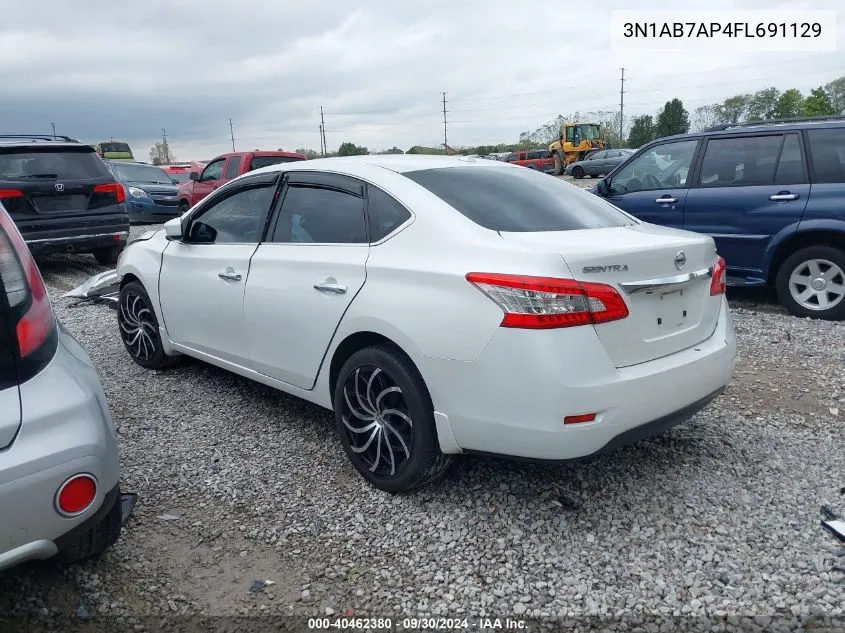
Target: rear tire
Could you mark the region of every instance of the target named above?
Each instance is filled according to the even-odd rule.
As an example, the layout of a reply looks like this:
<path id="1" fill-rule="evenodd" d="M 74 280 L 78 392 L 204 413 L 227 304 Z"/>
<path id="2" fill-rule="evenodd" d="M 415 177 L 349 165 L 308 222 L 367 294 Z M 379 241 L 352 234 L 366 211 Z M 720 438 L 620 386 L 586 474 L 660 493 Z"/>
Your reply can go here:
<path id="1" fill-rule="evenodd" d="M 333 399 L 337 431 L 349 459 L 361 475 L 376 488 L 391 493 L 413 491 L 440 477 L 451 463 L 451 456 L 440 452 L 430 396 L 422 378 L 407 356 L 393 345 L 383 344 L 359 350 L 345 362 L 339 373 Z"/>
<path id="2" fill-rule="evenodd" d="M 166 368 L 175 362 L 175 357 L 168 356 L 165 352 L 160 336 L 159 326 L 152 302 L 141 283 L 133 280 L 120 289 L 118 305 L 118 321 L 121 338 L 127 351 L 133 360 L 142 367 L 155 370 Z"/>
<path id="3" fill-rule="evenodd" d="M 103 266 L 112 265 L 116 265 L 120 254 L 125 246 L 121 245 L 119 246 L 115 246 L 98 248 L 93 250 L 92 253 L 98 263 Z"/>
<path id="4" fill-rule="evenodd" d="M 182 215 L 188 211 L 190 207 L 190 206 L 187 201 L 181 200 L 179 206 L 179 211 L 180 215 Z"/>
<path id="5" fill-rule="evenodd" d="M 776 289 L 779 300 L 792 315 L 827 320 L 845 320 L 845 252 L 831 246 L 813 246 L 794 252 L 781 265 L 776 276 Z"/>
<path id="6" fill-rule="evenodd" d="M 572 174 L 573 178 L 577 179 L 581 179 L 585 177 L 585 173 L 583 168 L 579 166 L 575 166 L 572 170 Z"/>

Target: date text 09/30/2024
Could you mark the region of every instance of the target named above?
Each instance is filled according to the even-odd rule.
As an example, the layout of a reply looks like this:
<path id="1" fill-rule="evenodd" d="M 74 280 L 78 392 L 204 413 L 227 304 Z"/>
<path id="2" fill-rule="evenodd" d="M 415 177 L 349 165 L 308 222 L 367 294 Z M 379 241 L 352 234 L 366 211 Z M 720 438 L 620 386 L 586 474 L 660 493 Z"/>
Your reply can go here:
<path id="1" fill-rule="evenodd" d="M 454 631 L 464 630 L 485 631 L 512 630 L 524 630 L 528 627 L 525 621 L 509 618 L 404 618 L 395 622 L 390 618 L 330 618 L 308 618 L 308 630 L 358 630 L 381 631 Z"/>

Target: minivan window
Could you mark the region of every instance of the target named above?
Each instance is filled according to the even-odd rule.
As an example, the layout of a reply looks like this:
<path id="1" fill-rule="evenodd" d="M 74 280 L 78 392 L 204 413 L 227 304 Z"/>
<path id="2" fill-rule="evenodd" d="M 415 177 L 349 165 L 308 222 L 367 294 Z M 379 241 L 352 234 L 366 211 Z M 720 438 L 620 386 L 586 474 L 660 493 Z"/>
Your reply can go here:
<path id="1" fill-rule="evenodd" d="M 557 178 L 552 178 L 535 170 L 464 167 L 451 167 L 407 172 L 403 175 L 437 196 L 475 223 L 490 230 L 512 232 L 560 231 L 623 226 L 633 224 L 631 218 L 598 197 L 579 190 Z"/>
<path id="2" fill-rule="evenodd" d="M 6 150 L 0 148 L 0 180 L 20 180 L 24 181 L 51 180 L 77 180 L 112 177 L 102 159 L 90 147 L 78 146 L 68 147 L 59 147 L 27 148 L 26 152 L 17 148 Z"/>
<path id="3" fill-rule="evenodd" d="M 845 183 L 845 128 L 832 128 L 830 129 L 813 129 L 808 132 L 809 144 L 814 166 L 814 183 Z"/>

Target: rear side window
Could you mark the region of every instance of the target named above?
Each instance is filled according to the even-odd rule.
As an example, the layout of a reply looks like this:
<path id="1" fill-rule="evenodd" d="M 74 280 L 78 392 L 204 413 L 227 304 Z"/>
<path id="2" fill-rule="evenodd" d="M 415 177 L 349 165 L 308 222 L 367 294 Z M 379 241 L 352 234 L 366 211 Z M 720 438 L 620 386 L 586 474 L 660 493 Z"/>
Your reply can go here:
<path id="1" fill-rule="evenodd" d="M 754 186 L 773 184 L 777 159 L 783 138 L 780 134 L 770 136 L 721 138 L 708 140 L 700 173 L 700 187 Z"/>
<path id="2" fill-rule="evenodd" d="M 364 221 L 364 199 L 346 192 L 314 186 L 294 185 L 287 188 L 272 241 L 279 243 L 302 243 L 335 244 L 367 243 L 367 239 Z"/>
<path id="3" fill-rule="evenodd" d="M 433 193 L 475 223 L 490 230 L 512 232 L 560 231 L 624 226 L 633 224 L 632 219 L 595 195 L 581 191 L 557 178 L 551 178 L 534 170 L 467 167 L 452 167 L 407 172 L 403 175 Z"/>
<path id="4" fill-rule="evenodd" d="M 399 202 L 383 191 L 373 186 L 368 186 L 368 207 L 370 242 L 377 242 L 388 235 L 411 217 L 409 212 Z"/>
<path id="5" fill-rule="evenodd" d="M 25 152 L 17 148 L 0 149 L 0 180 L 36 181 L 40 179 L 79 180 L 112 177 L 104 162 L 90 147 L 77 147 L 46 148 L 28 148 Z"/>
<path id="6" fill-rule="evenodd" d="M 292 162 L 296 162 L 303 159 L 295 157 L 273 156 L 256 156 L 251 159 L 249 170 L 254 170 L 271 165 Z"/>
<path id="7" fill-rule="evenodd" d="M 808 135 L 814 170 L 814 183 L 845 183 L 845 128 L 833 128 L 831 129 L 814 129 L 809 131 Z"/>
<path id="8" fill-rule="evenodd" d="M 233 156 L 228 159 L 223 176 L 224 179 L 231 179 L 237 176 L 240 165 L 242 161 L 242 157 L 238 155 L 239 156 Z"/>

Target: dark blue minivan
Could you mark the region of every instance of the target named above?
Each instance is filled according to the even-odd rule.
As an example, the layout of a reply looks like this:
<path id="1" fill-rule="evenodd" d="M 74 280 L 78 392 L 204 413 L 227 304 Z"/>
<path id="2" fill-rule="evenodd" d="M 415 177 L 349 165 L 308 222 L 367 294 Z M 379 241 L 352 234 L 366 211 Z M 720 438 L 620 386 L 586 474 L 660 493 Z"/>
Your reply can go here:
<path id="1" fill-rule="evenodd" d="M 728 266 L 728 284 L 736 286 L 774 286 L 781 302 L 793 315 L 832 320 L 845 320 L 845 117 L 820 117 L 809 119 L 792 119 L 719 126 L 697 133 L 661 138 L 646 145 L 589 190 L 644 221 L 711 235 Z"/>

